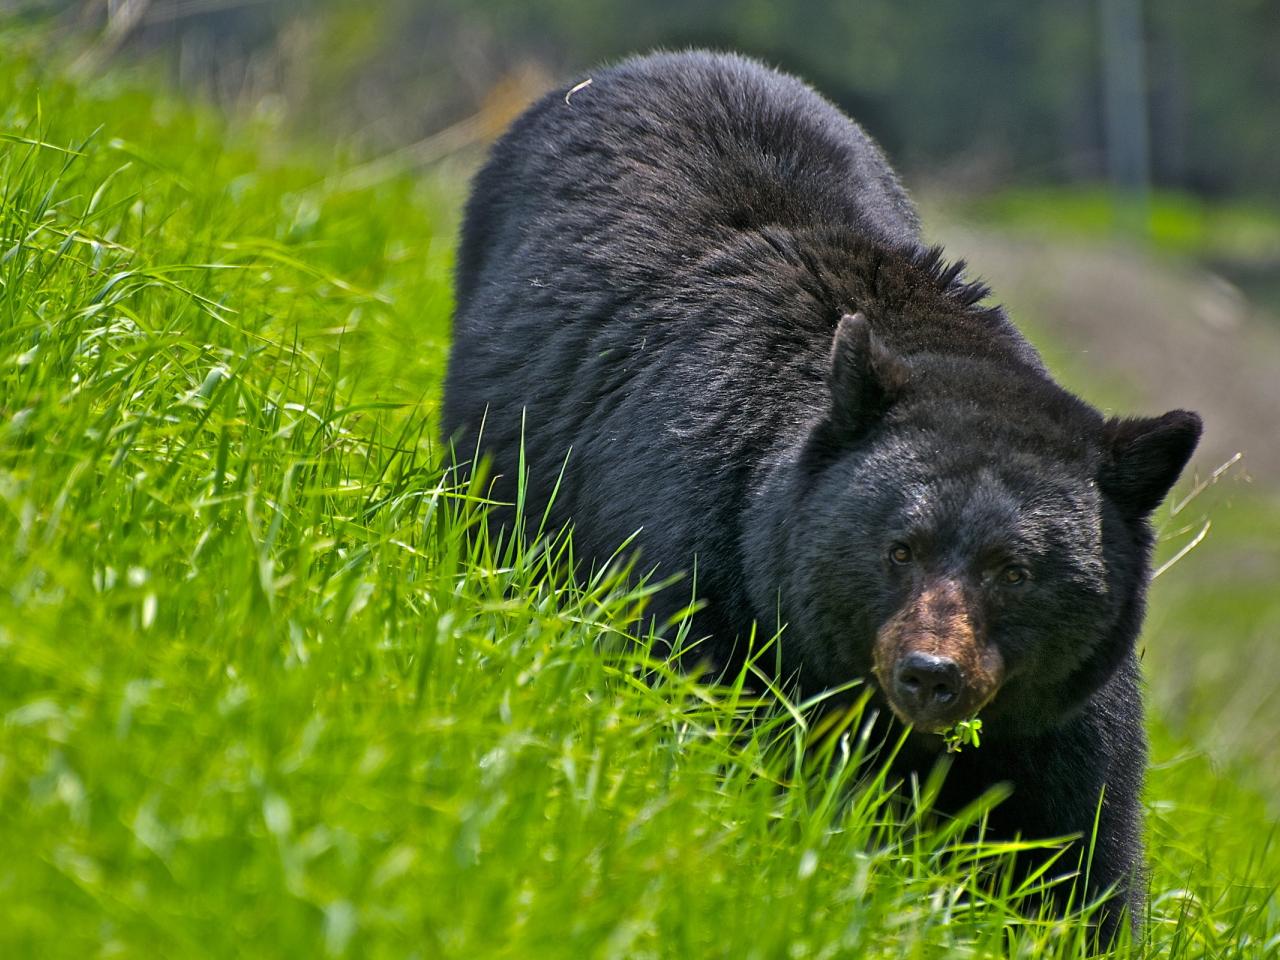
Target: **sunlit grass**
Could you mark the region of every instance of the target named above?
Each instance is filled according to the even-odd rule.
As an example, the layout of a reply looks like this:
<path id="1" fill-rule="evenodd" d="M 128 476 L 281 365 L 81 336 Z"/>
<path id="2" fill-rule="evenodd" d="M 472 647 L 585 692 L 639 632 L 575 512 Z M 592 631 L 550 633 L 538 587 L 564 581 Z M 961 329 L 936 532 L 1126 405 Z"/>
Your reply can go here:
<path id="1" fill-rule="evenodd" d="M 1078 957 L 1086 952 L 1079 922 L 1027 919 L 999 866 L 1015 846 L 980 839 L 981 804 L 955 822 L 930 815 L 931 784 L 895 791 L 856 713 L 820 721 L 746 677 L 716 687 L 669 669 L 635 633 L 649 586 L 566 579 L 562 537 L 520 545 L 489 543 L 479 489 L 452 481 L 432 421 L 447 336 L 453 210 L 428 177 L 344 189 L 336 161 L 290 152 L 272 127 L 231 130 L 199 106 L 146 94 L 116 78 L 70 85 L 15 37 L 0 67 L 0 674 L 0 956 L 841 957 Z M 1212 768 L 1195 743 L 1160 733 L 1150 791 L 1153 868 L 1149 957 L 1261 957 L 1280 944 L 1273 886 L 1280 869 L 1264 797 Z"/>
<path id="2" fill-rule="evenodd" d="M 1106 237 L 1121 228 L 1136 229 L 1138 235 L 1161 251 L 1213 260 L 1273 261 L 1280 256 L 1280 208 L 1266 203 L 1210 203 L 1184 193 L 1156 190 L 1147 197 L 1144 207 L 1138 210 L 1103 187 L 1036 188 L 1002 191 L 964 205 L 965 215 L 1014 227 L 1035 229 L 1052 234 L 1090 238 Z"/>

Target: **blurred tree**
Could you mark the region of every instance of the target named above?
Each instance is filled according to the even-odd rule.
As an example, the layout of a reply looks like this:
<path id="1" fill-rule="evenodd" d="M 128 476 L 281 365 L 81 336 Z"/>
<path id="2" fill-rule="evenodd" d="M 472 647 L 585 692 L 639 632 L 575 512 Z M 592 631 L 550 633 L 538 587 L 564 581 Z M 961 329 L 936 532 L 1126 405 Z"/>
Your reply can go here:
<path id="1" fill-rule="evenodd" d="M 504 78 L 573 75 L 604 60 L 657 47 L 707 46 L 750 53 L 806 78 L 861 120 L 915 177 L 935 175 L 987 184 L 1096 180 L 1105 176 L 1103 69 L 1098 0 L 938 0 L 924 5 L 886 0 L 545 0 L 206 0 L 27 0 L 15 9 L 59 11 L 66 23 L 89 26 L 126 53 L 170 51 L 181 80 L 224 99 L 245 100 L 280 94 L 301 122 L 390 147 L 427 137 L 475 113 Z M 1206 193 L 1274 197 L 1280 190 L 1280 165 L 1274 160 L 1280 118 L 1280 15 L 1275 0 L 1162 0 L 1144 4 L 1142 30 L 1149 55 L 1136 74 L 1149 115 L 1150 171 L 1156 183 Z M 110 11 L 120 17 L 127 7 L 135 16 L 124 37 L 111 35 Z"/>

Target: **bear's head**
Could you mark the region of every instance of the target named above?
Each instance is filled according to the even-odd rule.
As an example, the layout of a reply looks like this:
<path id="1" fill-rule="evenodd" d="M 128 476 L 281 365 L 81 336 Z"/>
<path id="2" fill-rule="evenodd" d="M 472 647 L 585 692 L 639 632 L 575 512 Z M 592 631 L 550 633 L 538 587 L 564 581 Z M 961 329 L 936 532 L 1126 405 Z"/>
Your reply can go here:
<path id="1" fill-rule="evenodd" d="M 1111 676 L 1131 650 L 1141 624 L 1153 541 L 1149 517 L 1175 482 L 1198 442 L 1202 423 L 1195 414 L 1178 410 L 1152 419 L 1108 419 L 1055 384 L 1039 369 L 977 357 L 896 355 L 879 342 L 864 316 L 842 317 L 834 339 L 828 375 L 830 407 L 808 436 L 787 483 L 769 492 L 771 518 L 747 545 L 758 617 L 768 617 L 771 602 L 783 624 L 782 663 L 809 690 L 863 678 L 872 683 L 896 716 L 920 730 L 938 732 L 976 714 L 988 732 L 1032 732 L 1058 723 Z"/>

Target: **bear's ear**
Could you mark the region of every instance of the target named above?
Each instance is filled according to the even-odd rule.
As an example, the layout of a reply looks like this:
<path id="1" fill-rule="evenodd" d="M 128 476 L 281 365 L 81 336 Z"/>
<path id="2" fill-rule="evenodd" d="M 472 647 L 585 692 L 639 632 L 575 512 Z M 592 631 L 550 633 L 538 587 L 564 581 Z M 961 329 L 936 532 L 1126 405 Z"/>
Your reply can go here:
<path id="1" fill-rule="evenodd" d="M 907 383 L 909 370 L 905 362 L 890 352 L 875 336 L 865 315 L 860 312 L 842 316 L 835 331 L 829 358 L 827 376 L 830 406 L 825 417 L 814 429 L 808 444 L 809 458 L 828 459 L 865 431 L 888 409 Z"/>
<path id="2" fill-rule="evenodd" d="M 1195 449 L 1202 431 L 1202 419 L 1192 411 L 1175 410 L 1155 418 L 1111 418 L 1104 427 L 1108 453 L 1099 474 L 1099 486 L 1125 514 L 1134 517 L 1146 517 L 1160 504 L 1176 481 Z"/>
<path id="3" fill-rule="evenodd" d="M 831 349 L 827 379 L 831 401 L 829 417 L 832 426 L 846 439 L 862 431 L 887 410 L 906 384 L 909 372 L 905 363 L 886 349 L 874 334 L 865 314 L 859 312 L 842 316 L 837 326 Z"/>

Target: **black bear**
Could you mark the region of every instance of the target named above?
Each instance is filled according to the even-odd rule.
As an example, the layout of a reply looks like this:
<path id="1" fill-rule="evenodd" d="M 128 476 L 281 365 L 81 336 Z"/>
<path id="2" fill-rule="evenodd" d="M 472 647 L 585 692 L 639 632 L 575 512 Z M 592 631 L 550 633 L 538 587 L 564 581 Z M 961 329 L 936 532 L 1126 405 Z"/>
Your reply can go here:
<path id="1" fill-rule="evenodd" d="M 523 447 L 527 515 L 573 525 L 576 555 L 603 562 L 633 533 L 644 569 L 694 572 L 701 607 L 692 628 L 721 668 L 739 666 L 754 623 L 766 637 L 782 626 L 776 667 L 808 693 L 863 678 L 885 708 L 914 729 L 899 763 L 923 771 L 943 752 L 940 731 L 977 714 L 984 721 L 982 747 L 958 754 L 944 785 L 943 806 L 958 807 L 998 782 L 1012 784 L 1012 796 L 994 811 L 990 827 L 1008 836 L 1088 836 L 1099 817 L 1089 890 L 1117 890 L 1102 926 L 1109 935 L 1126 905 L 1134 918 L 1142 901 L 1140 791 L 1146 752 L 1135 642 L 1142 622 L 1153 540 L 1149 519 L 1194 451 L 1202 425 L 1195 414 L 1178 410 L 1152 419 L 1111 419 L 1058 385 L 1001 308 L 983 304 L 988 291 L 921 243 L 916 211 L 878 148 L 858 126 L 803 83 L 744 58 L 691 51 L 631 59 L 543 99 L 516 121 L 473 182 L 457 264 L 455 333 L 445 392 L 444 427 L 460 456 L 477 451 L 494 461 L 497 498 L 512 501 Z M 688 584 L 657 595 L 658 621 L 688 605 Z"/>

